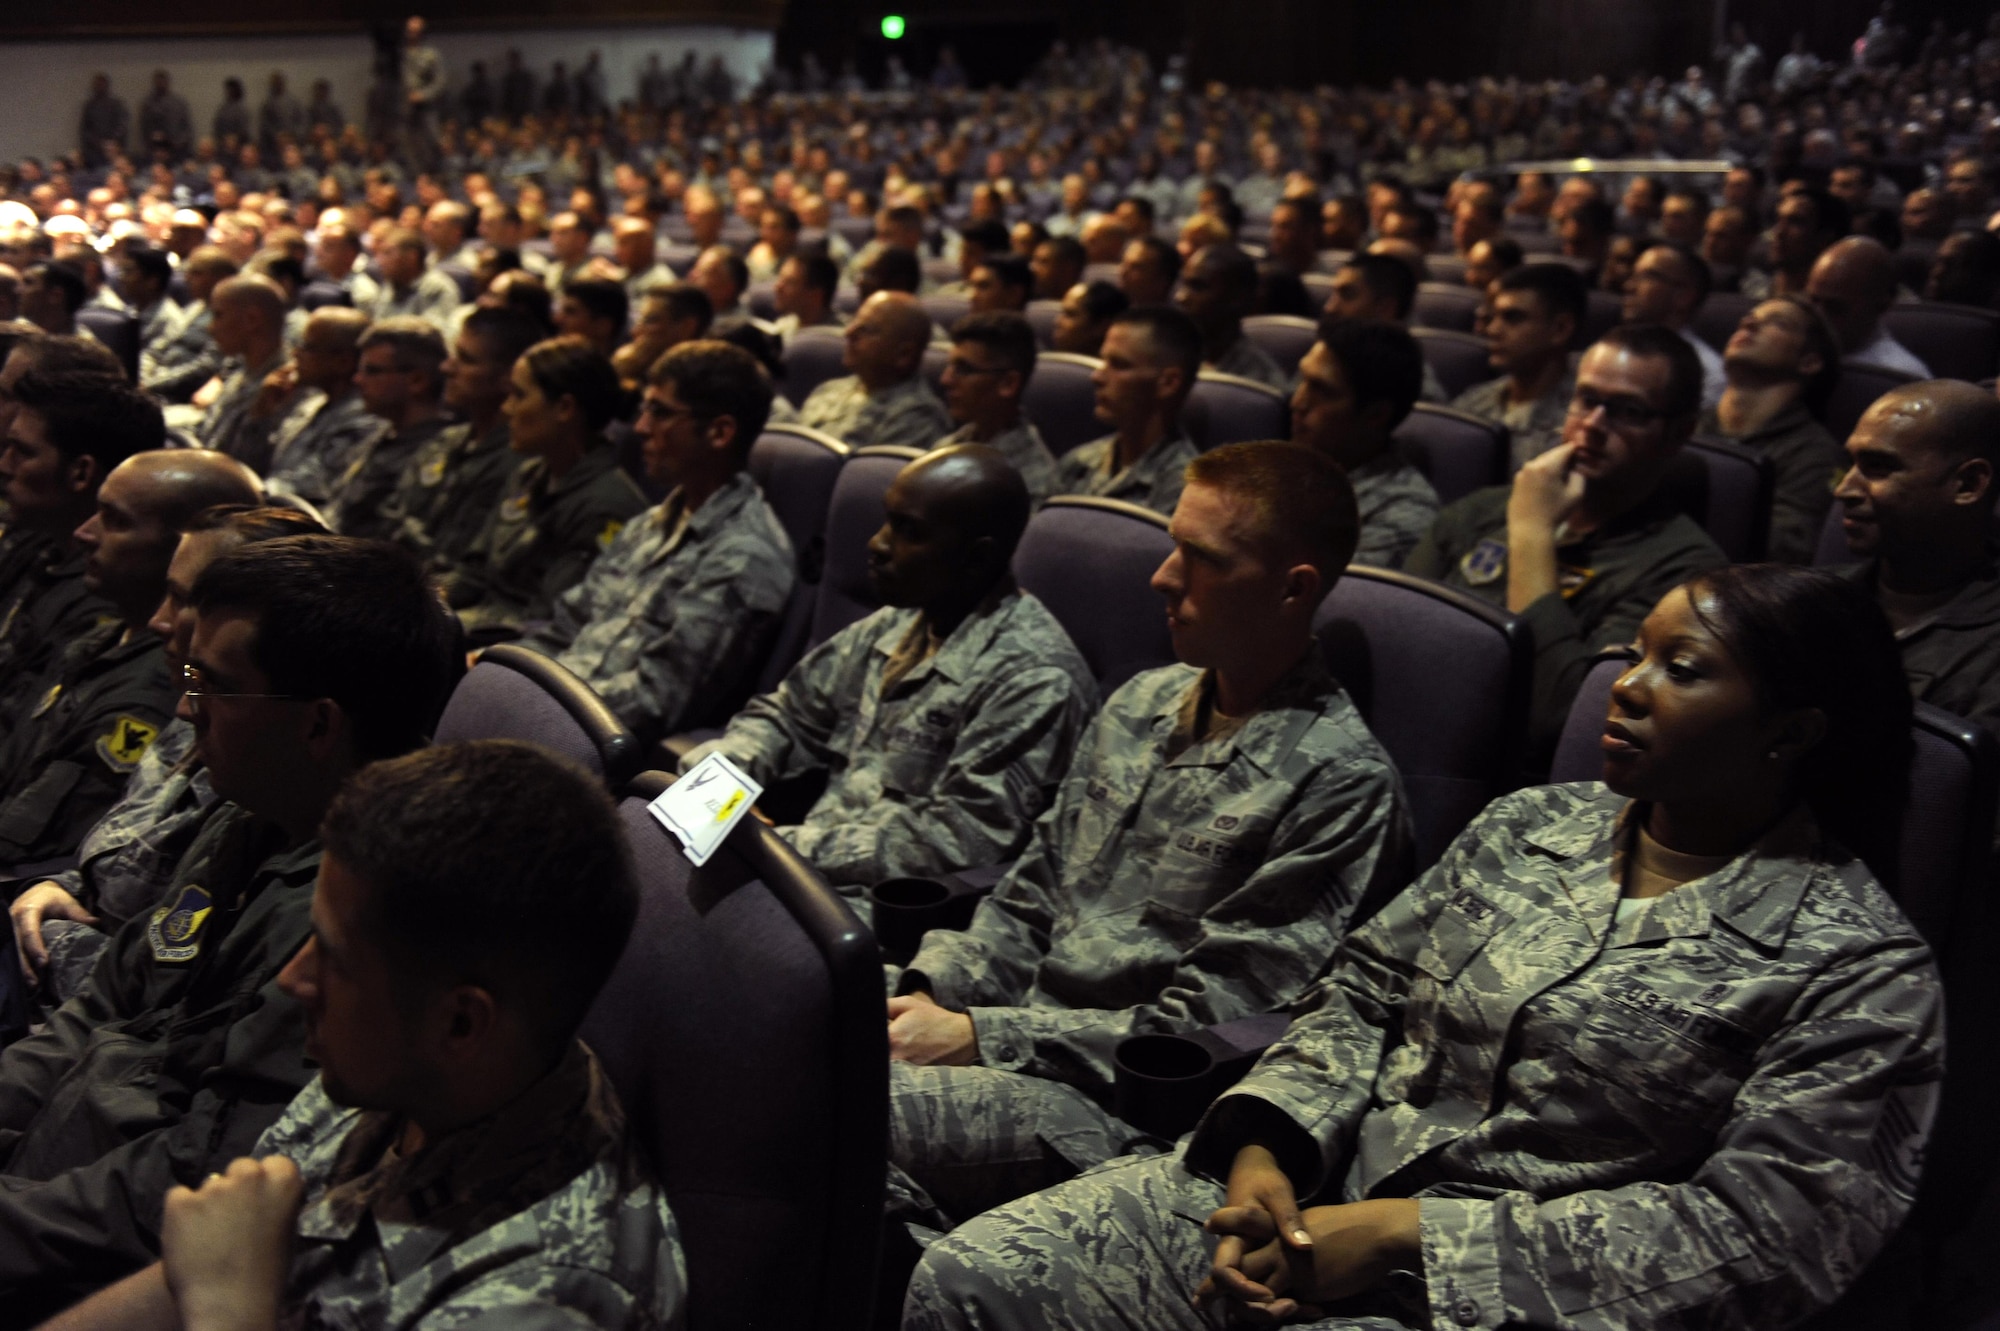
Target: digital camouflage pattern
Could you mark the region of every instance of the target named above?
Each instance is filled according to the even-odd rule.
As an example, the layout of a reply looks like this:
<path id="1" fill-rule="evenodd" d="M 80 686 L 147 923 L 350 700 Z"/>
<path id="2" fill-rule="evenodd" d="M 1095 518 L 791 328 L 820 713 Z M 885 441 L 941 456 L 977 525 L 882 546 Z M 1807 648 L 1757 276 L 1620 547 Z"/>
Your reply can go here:
<path id="1" fill-rule="evenodd" d="M 185 402 L 223 368 L 223 358 L 211 338 L 212 310 L 206 301 L 185 305 L 160 331 L 160 335 L 142 349 L 140 359 L 140 386 L 146 391 L 170 402 Z"/>
<path id="2" fill-rule="evenodd" d="M 1538 599 L 1518 615 L 1533 635 L 1535 657 L 1529 727 L 1531 760 L 1546 763 L 1575 695 L 1599 650 L 1632 642 L 1641 623 L 1665 594 L 1699 572 L 1728 563 L 1727 558 L 1701 528 L 1661 494 L 1582 538 L 1558 538 L 1558 590 Z M 1406 561 L 1405 571 L 1459 588 L 1505 610 L 1507 593 L 1506 513 L 1511 486 L 1482 488 L 1444 508 L 1430 531 Z"/>
<path id="3" fill-rule="evenodd" d="M 392 539 L 437 569 L 452 567 L 465 558 L 501 500 L 522 458 L 511 451 L 509 430 L 503 416 L 482 436 L 474 437 L 469 424 L 453 424 L 424 443 L 405 466 L 386 510 L 393 525 Z"/>
<path id="4" fill-rule="evenodd" d="M 162 727 L 171 719 L 179 694 L 159 638 L 142 629 L 129 633 L 121 623 L 95 628 L 70 645 L 57 669 L 39 679 L 40 697 L 0 747 L 0 865 L 25 865 L 69 856 L 120 795 Z"/>
<path id="5" fill-rule="evenodd" d="M 1055 492 L 1118 499 L 1140 505 L 1170 517 L 1185 485 L 1185 469 L 1199 451 L 1185 435 L 1179 434 L 1162 440 L 1123 471 L 1113 474 L 1109 470 L 1115 458 L 1116 436 L 1109 436 L 1073 449 L 1059 458 Z"/>
<path id="6" fill-rule="evenodd" d="M 171 719 L 144 753 L 118 800 L 84 837 L 78 849 L 78 866 L 49 877 L 99 919 L 94 926 L 66 920 L 45 919 L 41 930 L 50 955 L 43 990 L 60 1002 L 78 991 L 108 938 L 134 916 L 152 907 L 168 888 L 175 867 L 221 800 L 212 789 L 205 767 L 191 757 L 195 731 L 189 722 Z"/>
<path id="7" fill-rule="evenodd" d="M 395 1114 L 340 1108 L 314 1079 L 258 1143 L 256 1155 L 285 1155 L 299 1166 L 306 1191 L 277 1325 L 284 1328 L 340 1326 L 441 1331 L 502 1311 L 510 1324 L 660 1331 L 682 1325 L 686 1275 L 675 1222 L 664 1195 L 629 1142 L 617 1092 L 585 1046 L 574 1043 L 568 1056 L 522 1096 L 485 1120 L 434 1141 L 412 1156 L 387 1155 L 405 1125 Z"/>
<path id="8" fill-rule="evenodd" d="M 901 383 L 870 394 L 856 375 L 831 380 L 815 388 L 800 407 L 800 423 L 838 438 L 851 446 L 898 445 L 927 450 L 954 426 L 942 402 L 920 374 Z"/>
<path id="9" fill-rule="evenodd" d="M 1033 503 L 1039 504 L 1056 491 L 1057 461 L 1034 425 L 1024 419 L 984 443 L 999 453 L 1021 474 Z M 952 445 L 976 443 L 971 425 L 964 425 L 938 440 L 932 447 L 941 448 Z"/>
<path id="10" fill-rule="evenodd" d="M 760 668 L 796 583 L 795 556 L 783 528 L 748 472 L 740 472 L 691 514 L 682 514 L 680 492 L 627 524 L 581 582 L 557 598 L 552 620 L 522 641 L 522 645 L 553 658 L 577 675 L 638 735 L 653 737 L 724 720 Z"/>
<path id="11" fill-rule="evenodd" d="M 824 769 L 830 773 L 827 790 L 801 823 L 777 830 L 832 883 L 866 887 L 884 879 L 1001 864 L 1020 852 L 1036 819 L 1047 807 L 1097 703 L 1095 680 L 1058 620 L 1033 596 L 1009 588 L 990 599 L 956 627 L 937 649 L 883 688 L 890 664 L 929 631 L 919 610 L 885 608 L 850 626 L 807 655 L 773 692 L 755 699 L 731 721 L 724 737 L 690 753 L 683 767 L 719 750 L 764 785 Z"/>
<path id="12" fill-rule="evenodd" d="M 1329 979 L 1251 1074 L 1212 1107 L 1179 1159 L 1122 1164 L 976 1222 L 932 1249 L 911 1293 L 909 1327 L 1103 1325 L 1111 1305 L 1132 1325 L 1197 1326 L 1184 1300 L 1207 1258 L 1191 1231 L 1221 1199 L 1216 1184 L 1245 1142 L 1266 1143 L 1309 1205 L 1391 1196 L 1421 1199 L 1422 1276 L 1417 1305 L 1396 1320 L 1328 1325 L 1766 1328 L 1793 1324 L 1836 1300 L 1896 1232 L 1912 1202 L 1942 1079 L 1941 988 L 1929 951 L 1868 871 L 1798 812 L 1717 872 L 1621 914 L 1617 858 L 1630 833 L 1626 801 L 1595 783 L 1525 790 L 1493 803 L 1430 872 L 1347 938 Z"/>
<path id="13" fill-rule="evenodd" d="M 1453 408 L 1507 427 L 1510 432 L 1511 461 L 1513 470 L 1559 444 L 1569 406 L 1574 394 L 1574 364 L 1523 412 L 1509 405 L 1508 393 L 1511 380 L 1506 374 L 1470 387 L 1448 403 Z"/>
<path id="14" fill-rule="evenodd" d="M 1289 394 L 1292 388 L 1292 379 L 1272 357 L 1269 353 L 1247 336 L 1239 336 L 1224 355 L 1215 361 L 1207 363 L 1204 368 L 1261 383 L 1280 392 Z"/>
<path id="15" fill-rule="evenodd" d="M 221 392 L 205 412 L 194 433 L 204 447 L 234 457 L 262 475 L 269 470 L 273 449 L 273 431 L 278 419 L 255 419 L 250 410 L 261 390 L 264 378 L 286 362 L 282 349 L 267 362 L 253 367 L 237 358 L 230 361 L 230 371 L 223 380 Z"/>
<path id="16" fill-rule="evenodd" d="M 516 469 L 500 502 L 491 512 L 463 562 L 444 578 L 447 597 L 468 628 L 518 629 L 527 622 L 550 619 L 559 596 L 583 581 L 593 562 L 612 545 L 628 521 L 648 508 L 643 494 L 619 466 L 615 450 L 601 442 L 588 449 L 559 481 L 551 478 L 544 460 L 530 457 Z"/>
<path id="17" fill-rule="evenodd" d="M 1295 998 L 1325 967 L 1358 900 L 1405 869 L 1410 838 L 1404 797 L 1390 761 L 1316 654 L 1310 651 L 1240 725 L 1200 740 L 1198 726 L 1213 688 L 1211 676 L 1185 665 L 1144 672 L 1116 691 L 1086 732 L 1053 806 L 1037 823 L 1023 858 L 978 909 L 968 930 L 930 932 L 901 982 L 973 1017 L 983 1066 L 1062 1081 L 1108 1102 L 1115 1045 L 1130 1034 L 1191 1029 L 1276 1008 Z"/>
<path id="18" fill-rule="evenodd" d="M 357 393 L 349 391 L 332 401 L 320 390 L 309 390 L 280 421 L 272 434 L 272 456 L 266 480 L 316 506 L 328 504 L 345 473 L 362 452 L 388 431 L 388 422 L 368 411 Z"/>
<path id="19" fill-rule="evenodd" d="M 1382 568 L 1398 568 L 1431 528 L 1439 510 L 1439 499 L 1429 480 L 1392 446 L 1378 457 L 1347 470 L 1356 498 L 1360 522 L 1359 541 L 1352 562 Z"/>

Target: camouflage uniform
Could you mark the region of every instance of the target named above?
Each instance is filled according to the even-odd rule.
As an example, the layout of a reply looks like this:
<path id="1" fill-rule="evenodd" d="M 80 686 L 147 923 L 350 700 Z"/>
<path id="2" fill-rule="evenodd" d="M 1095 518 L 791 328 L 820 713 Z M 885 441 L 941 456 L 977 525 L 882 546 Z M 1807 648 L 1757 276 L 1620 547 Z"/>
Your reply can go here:
<path id="1" fill-rule="evenodd" d="M 1018 471 L 1027 487 L 1032 503 L 1039 504 L 1056 491 L 1057 460 L 1032 423 L 1022 419 L 984 444 L 1002 454 Z M 981 442 L 972 437 L 974 427 L 968 424 L 939 439 L 933 448 Z"/>
<path id="2" fill-rule="evenodd" d="M 210 333 L 212 313 L 207 301 L 184 306 L 176 319 L 162 329 L 159 337 L 142 349 L 140 360 L 140 388 L 169 402 L 184 403 L 221 370 L 224 359 L 215 348 Z"/>
<path id="3" fill-rule="evenodd" d="M 1429 531 L 1439 511 L 1439 499 L 1429 480 L 1392 446 L 1376 457 L 1346 471 L 1354 489 L 1360 518 L 1359 540 L 1353 563 L 1396 569 Z"/>
<path id="4" fill-rule="evenodd" d="M 475 438 L 468 423 L 450 426 L 427 440 L 411 458 L 386 509 L 393 527 L 392 540 L 426 559 L 434 568 L 449 568 L 463 560 L 501 499 L 523 459 L 510 449 L 510 431 L 502 417 L 483 436 Z"/>
<path id="5" fill-rule="evenodd" d="M 458 285 L 449 275 L 435 268 L 422 274 L 415 282 L 400 291 L 391 283 L 381 282 L 372 302 L 362 307 L 376 323 L 392 317 L 417 317 L 429 322 L 441 332 L 448 332 L 450 319 L 462 300 Z"/>
<path id="6" fill-rule="evenodd" d="M 23 866 L 69 856 L 118 797 L 159 731 L 171 717 L 180 694 L 159 639 L 144 629 L 130 631 L 114 622 L 92 631 L 69 646 L 58 669 L 43 677 L 41 698 L 0 749 L 0 865 Z"/>
<path id="7" fill-rule="evenodd" d="M 628 523 L 582 580 L 556 599 L 552 619 L 522 641 L 522 645 L 554 658 L 580 677 L 634 732 L 651 738 L 697 725 L 719 723 L 744 695 L 761 665 L 796 583 L 795 560 L 788 538 L 748 471 L 740 472 L 690 515 L 681 510 L 680 492 Z"/>
<path id="8" fill-rule="evenodd" d="M 46 1027 L 0 1052 L 0 1297 L 11 1318 L 46 1299 L 75 1298 L 155 1260 L 163 1193 L 176 1182 L 190 1185 L 252 1150 L 258 1138 L 314 1075 L 304 1062 L 304 1011 L 274 985 L 275 977 L 306 939 L 320 849 L 315 841 L 285 850 L 282 830 L 232 804 L 219 806 L 180 862 L 158 906 L 131 919 L 113 936 L 79 994 L 50 1013 Z"/>
<path id="9" fill-rule="evenodd" d="M 1055 492 L 1119 499 L 1171 516 L 1185 483 L 1185 469 L 1199 451 L 1185 435 L 1178 432 L 1162 440 L 1126 468 L 1114 475 L 1110 470 L 1116 456 L 1116 435 L 1081 445 L 1062 456 L 1058 461 Z"/>
<path id="10" fill-rule="evenodd" d="M 1704 413 L 1700 432 L 1722 438 L 1770 458 L 1776 477 L 1766 558 L 1776 562 L 1811 563 L 1833 499 L 1832 490 L 1846 464 L 1845 450 L 1826 428 L 1808 414 L 1802 402 L 1796 402 L 1756 430 L 1740 437 L 1725 433 L 1714 410 Z"/>
<path id="11" fill-rule="evenodd" d="M 257 1155 L 284 1155 L 298 1164 L 305 1190 L 278 1325 L 404 1328 L 456 1326 L 499 1311 L 504 1322 L 652 1331 L 681 1325 L 687 1280 L 677 1230 L 663 1191 L 627 1140 L 625 1117 L 614 1088 L 587 1047 L 576 1043 L 553 1071 L 491 1117 L 429 1143 L 409 1158 L 392 1153 L 405 1122 L 391 1113 L 343 1108 L 332 1102 L 316 1078 L 257 1143 Z"/>
<path id="12" fill-rule="evenodd" d="M 369 539 L 389 540 L 396 532 L 396 521 L 388 508 L 408 467 L 421 449 L 449 426 L 442 416 L 431 418 L 407 430 L 382 432 L 357 451 L 333 488 L 325 512 L 328 523 L 338 534 Z"/>
<path id="13" fill-rule="evenodd" d="M 286 362 L 282 348 L 263 364 L 253 367 L 239 359 L 229 362 L 234 367 L 223 382 L 222 391 L 203 416 L 194 432 L 203 447 L 234 457 L 262 475 L 269 469 L 272 457 L 274 420 L 256 420 L 249 412 L 261 390 L 264 378 Z"/>
<path id="14" fill-rule="evenodd" d="M 1019 853 L 1037 816 L 1047 807 L 1098 700 L 1094 679 L 1063 628 L 1036 598 L 1009 588 L 991 598 L 885 688 L 889 670 L 922 648 L 930 629 L 919 610 L 886 608 L 841 631 L 796 665 L 776 691 L 756 699 L 731 722 L 724 737 L 691 753 L 685 767 L 713 748 L 766 784 L 830 768 L 830 785 L 801 823 L 778 831 L 832 882 L 866 887 L 884 879 L 1000 864 Z"/>
<path id="15" fill-rule="evenodd" d="M 1505 426 L 1510 431 L 1512 464 L 1515 469 L 1559 443 L 1574 389 L 1574 366 L 1544 394 L 1529 404 L 1512 405 L 1507 397 L 1511 379 L 1504 375 L 1469 388 L 1448 403 L 1453 408 Z"/>
<path id="16" fill-rule="evenodd" d="M 1206 369 L 1251 380 L 1273 388 L 1283 393 L 1290 393 L 1292 386 L 1291 378 L 1265 350 L 1246 336 L 1239 336 L 1224 355 L 1216 360 L 1205 364 Z"/>
<path id="17" fill-rule="evenodd" d="M 1381 1196 L 1420 1198 L 1421 1273 L 1396 1276 L 1320 1326 L 1759 1327 L 1791 1326 L 1836 1299 L 1898 1229 L 1909 1207 L 1940 1086 L 1943 1041 L 1940 984 L 1927 949 L 1863 865 L 1822 838 L 1803 811 L 1714 874 L 1623 910 L 1614 858 L 1629 831 L 1620 796 L 1591 784 L 1520 791 L 1493 804 L 1429 873 L 1349 937 L 1314 1002 L 1244 1081 L 1222 1097 L 1177 1157 L 1121 1163 L 977 1221 L 930 1249 L 911 1290 L 904 1327 L 1209 1327 L 1187 1304 L 1214 1248 L 1198 1226 L 1218 1206 L 1235 1152 L 1254 1139 L 1272 1148 L 1301 1199 L 1328 1205 Z"/>
<path id="18" fill-rule="evenodd" d="M 891 1161 L 912 1193 L 924 1192 L 958 1218 L 1110 1156 L 1131 1133 L 1099 1107 L 1112 1101 L 1114 1047 L 1130 1034 L 1189 1031 L 1291 1003 L 1325 969 L 1359 900 L 1402 879 L 1409 852 L 1408 818 L 1395 770 L 1315 651 L 1308 653 L 1250 716 L 1203 737 L 1213 678 L 1185 665 L 1140 674 L 1114 694 L 1086 733 L 1052 809 L 1037 822 L 1027 852 L 962 931 L 930 931 L 899 984 L 971 1015 L 980 1067 L 895 1068 L 891 1081 Z M 1030 1162 L 1008 1153 L 1034 1138 L 1048 1145 Z"/>
<path id="19" fill-rule="evenodd" d="M 318 506 L 326 504 L 336 492 L 342 476 L 361 453 L 388 432 L 388 423 L 367 410 L 357 392 L 347 391 L 336 400 L 317 390 L 309 390 L 272 432 L 272 456 L 267 479 L 275 486 Z"/>
<path id="20" fill-rule="evenodd" d="M 557 598 L 583 581 L 595 559 L 614 543 L 627 521 L 647 509 L 646 498 L 619 466 L 615 450 L 601 442 L 588 449 L 561 480 L 551 481 L 545 461 L 531 457 L 517 468 L 502 500 L 490 513 L 466 557 L 444 580 L 448 599 L 468 628 L 519 629 L 524 622 L 551 619 Z"/>
<path id="21" fill-rule="evenodd" d="M 900 383 L 871 394 L 854 375 L 825 382 L 811 392 L 800 408 L 800 423 L 840 439 L 854 447 L 895 444 L 927 450 L 954 427 L 944 406 L 920 374 Z"/>
<path id="22" fill-rule="evenodd" d="M 81 840 L 77 867 L 47 876 L 99 919 L 95 926 L 57 918 L 42 921 L 42 938 L 50 953 L 42 992 L 60 1001 L 73 996 L 81 987 L 104 944 L 127 920 L 156 903 L 168 886 L 175 867 L 220 801 L 212 788 L 205 768 L 191 757 L 195 731 L 188 721 L 170 720 L 144 754 L 119 799 Z"/>
<path id="23" fill-rule="evenodd" d="M 1659 494 L 1597 531 L 1558 544 L 1558 591 L 1540 598 L 1520 613 L 1536 645 L 1530 720 L 1530 762 L 1545 762 L 1595 654 L 1603 648 L 1631 643 L 1639 625 L 1664 594 L 1696 573 L 1729 562 L 1704 531 Z M 1447 507 L 1404 565 L 1407 572 L 1465 590 L 1504 609 L 1507 578 L 1506 511 L 1511 488 L 1499 486 L 1479 490 Z"/>

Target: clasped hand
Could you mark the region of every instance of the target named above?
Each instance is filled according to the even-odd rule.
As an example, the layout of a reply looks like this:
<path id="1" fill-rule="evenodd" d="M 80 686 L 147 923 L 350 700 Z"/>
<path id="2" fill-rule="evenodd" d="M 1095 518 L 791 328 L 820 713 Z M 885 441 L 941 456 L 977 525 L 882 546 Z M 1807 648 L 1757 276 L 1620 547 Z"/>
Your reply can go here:
<path id="1" fill-rule="evenodd" d="M 964 1066 L 976 1062 L 978 1040 L 969 1015 L 942 1008 L 928 993 L 917 992 L 888 999 L 890 1058 L 918 1065 Z"/>
<path id="2" fill-rule="evenodd" d="M 1209 1275 L 1193 1296 L 1197 1309 L 1224 1302 L 1244 1321 L 1265 1326 L 1320 1318 L 1322 1304 L 1366 1291 L 1399 1266 L 1413 1266 L 1419 1261 L 1418 1202 L 1407 1199 L 1379 1199 L 1299 1210 L 1290 1181 L 1267 1148 L 1251 1145 L 1240 1150 L 1231 1172 L 1225 1205 L 1210 1217 L 1203 1228 L 1221 1237 Z"/>

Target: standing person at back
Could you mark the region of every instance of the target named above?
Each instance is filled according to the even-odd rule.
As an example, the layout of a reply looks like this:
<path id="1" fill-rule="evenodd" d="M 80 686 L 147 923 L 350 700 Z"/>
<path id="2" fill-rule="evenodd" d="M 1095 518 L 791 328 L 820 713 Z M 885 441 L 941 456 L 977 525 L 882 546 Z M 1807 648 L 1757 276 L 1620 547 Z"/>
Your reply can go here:
<path id="1" fill-rule="evenodd" d="M 1182 411 L 1198 378 L 1202 351 L 1201 332 L 1185 314 L 1168 306 L 1132 309 L 1114 319 L 1104 341 L 1101 365 L 1092 373 L 1097 418 L 1113 428 L 1110 435 L 1069 451 L 1058 461 L 1055 492 L 1123 499 L 1171 515 L 1183 487 L 1185 468 L 1198 452 L 1186 432 Z"/>
<path id="2" fill-rule="evenodd" d="M 625 396 L 609 361 L 580 337 L 558 337 L 537 343 L 514 363 L 505 410 L 511 450 L 523 459 L 462 560 L 443 576 L 447 597 L 469 631 L 489 641 L 519 635 L 527 624 L 551 618 L 557 598 L 582 581 L 594 560 L 613 544 L 627 521 L 647 508 L 644 496 L 619 467 L 616 450 L 604 439 L 604 429 L 625 406 Z"/>
<path id="3" fill-rule="evenodd" d="M 893 445 L 927 448 L 952 429 L 950 417 L 922 375 L 922 357 L 931 335 L 932 321 L 915 297 L 906 293 L 883 291 L 869 297 L 845 329 L 844 365 L 853 373 L 818 385 L 800 407 L 800 422 L 854 446 Z"/>
<path id="4" fill-rule="evenodd" d="M 1662 487 L 1669 465 L 1693 433 L 1700 402 L 1701 364 L 1680 334 L 1659 326 L 1635 325 L 1615 328 L 1583 355 L 1561 444 L 1523 466 L 1511 484 L 1479 490 L 1445 508 L 1406 564 L 1407 571 L 1461 588 L 1521 618 L 1533 635 L 1536 655 L 1529 723 L 1530 768 L 1544 765 L 1597 650 L 1630 642 L 1638 624 L 1666 592 L 1693 574 L 1728 561 L 1704 531 L 1678 509 Z"/>

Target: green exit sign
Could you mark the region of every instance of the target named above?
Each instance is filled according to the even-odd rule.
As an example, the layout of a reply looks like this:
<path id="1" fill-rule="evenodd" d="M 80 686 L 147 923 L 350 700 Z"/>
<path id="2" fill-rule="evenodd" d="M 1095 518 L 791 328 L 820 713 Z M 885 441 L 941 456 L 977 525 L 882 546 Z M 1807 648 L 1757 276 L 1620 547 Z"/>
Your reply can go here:
<path id="1" fill-rule="evenodd" d="M 889 40 L 897 40 L 902 38 L 906 31 L 906 20 L 902 15 L 890 14 L 882 17 L 880 24 L 880 29 L 883 37 Z"/>

